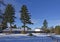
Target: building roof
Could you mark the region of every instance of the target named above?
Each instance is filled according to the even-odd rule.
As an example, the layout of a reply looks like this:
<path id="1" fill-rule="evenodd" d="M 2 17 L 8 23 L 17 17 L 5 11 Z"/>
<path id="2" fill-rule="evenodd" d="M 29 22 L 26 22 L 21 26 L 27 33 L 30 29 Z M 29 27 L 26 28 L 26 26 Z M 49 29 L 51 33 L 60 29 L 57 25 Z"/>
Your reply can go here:
<path id="1" fill-rule="evenodd" d="M 41 28 L 37 28 L 33 31 L 43 31 Z"/>
<path id="2" fill-rule="evenodd" d="M 24 28 L 12 28 L 12 31 L 24 31 Z M 10 31 L 10 28 L 7 28 L 2 31 Z M 26 28 L 25 27 L 25 31 L 32 31 L 30 30 L 29 30 Z"/>
<path id="3" fill-rule="evenodd" d="M 20 31 L 20 28 L 12 28 L 12 31 Z M 10 31 L 10 28 L 7 28 L 2 31 Z"/>

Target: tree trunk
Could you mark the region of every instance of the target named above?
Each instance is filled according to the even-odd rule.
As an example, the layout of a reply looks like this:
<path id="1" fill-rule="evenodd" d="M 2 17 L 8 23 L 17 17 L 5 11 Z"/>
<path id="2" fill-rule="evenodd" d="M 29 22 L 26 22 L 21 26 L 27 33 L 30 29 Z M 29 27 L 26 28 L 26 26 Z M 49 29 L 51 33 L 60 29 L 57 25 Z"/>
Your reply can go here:
<path id="1" fill-rule="evenodd" d="M 25 32 L 25 22 L 24 24 L 24 34 Z"/>
<path id="2" fill-rule="evenodd" d="M 10 24 L 10 33 L 12 33 L 11 22 Z"/>

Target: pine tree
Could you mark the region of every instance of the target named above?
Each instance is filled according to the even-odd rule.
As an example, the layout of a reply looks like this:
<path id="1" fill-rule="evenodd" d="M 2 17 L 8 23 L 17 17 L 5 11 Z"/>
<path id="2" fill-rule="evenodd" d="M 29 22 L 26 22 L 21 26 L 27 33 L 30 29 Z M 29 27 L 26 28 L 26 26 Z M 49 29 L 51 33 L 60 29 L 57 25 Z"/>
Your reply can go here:
<path id="1" fill-rule="evenodd" d="M 29 13 L 26 5 L 23 5 L 20 12 L 21 12 L 21 14 L 20 19 L 23 24 L 24 29 L 24 33 L 25 31 L 26 24 L 33 24 L 31 21 L 31 16 L 30 18 L 31 15 Z"/>
<path id="2" fill-rule="evenodd" d="M 3 30 L 5 27 L 5 23 L 1 22 L 4 21 L 3 19 L 4 17 L 3 18 L 3 13 L 1 9 L 0 10 L 0 30 Z M 0 0 L 0 8 L 1 6 L 1 5 L 6 6 L 6 3 L 5 5 L 4 0 Z M 3 26 L 3 24 L 4 24 L 4 25 Z"/>
<path id="3" fill-rule="evenodd" d="M 46 28 L 48 27 L 48 23 L 46 19 L 45 19 L 43 23 L 43 27 Z"/>
<path id="4" fill-rule="evenodd" d="M 43 28 L 44 32 L 47 32 L 45 33 L 49 32 L 48 27 L 47 29 L 48 25 L 46 18 L 43 23 L 42 30 Z"/>
<path id="5" fill-rule="evenodd" d="M 14 7 L 10 4 L 8 4 L 5 10 L 4 16 L 4 20 L 6 23 L 10 23 L 10 32 L 12 32 L 11 24 L 15 23 L 14 22 L 15 17 L 16 19 L 15 14 L 15 12 Z"/>

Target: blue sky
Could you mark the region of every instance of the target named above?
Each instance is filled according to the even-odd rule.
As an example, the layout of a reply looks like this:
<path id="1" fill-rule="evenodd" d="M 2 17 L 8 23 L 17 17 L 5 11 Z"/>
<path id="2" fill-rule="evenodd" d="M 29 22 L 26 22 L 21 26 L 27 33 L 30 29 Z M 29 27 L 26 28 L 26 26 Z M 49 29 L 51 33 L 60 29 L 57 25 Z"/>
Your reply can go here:
<path id="1" fill-rule="evenodd" d="M 15 23 L 17 26 L 21 26 L 22 24 L 20 20 L 19 21 L 20 14 L 19 10 L 20 11 L 23 4 L 27 5 L 28 10 L 31 14 L 31 19 L 34 24 L 32 25 L 27 25 L 32 28 L 41 27 L 43 24 L 44 19 L 46 19 L 48 23 L 49 28 L 50 27 L 53 26 L 60 25 L 60 0 L 4 0 L 5 4 L 9 3 L 13 4 L 14 7 L 16 11 L 15 14 L 17 15 L 14 15 L 18 18 L 15 19 Z M 4 7 L 0 7 L 3 9 L 4 9 Z"/>

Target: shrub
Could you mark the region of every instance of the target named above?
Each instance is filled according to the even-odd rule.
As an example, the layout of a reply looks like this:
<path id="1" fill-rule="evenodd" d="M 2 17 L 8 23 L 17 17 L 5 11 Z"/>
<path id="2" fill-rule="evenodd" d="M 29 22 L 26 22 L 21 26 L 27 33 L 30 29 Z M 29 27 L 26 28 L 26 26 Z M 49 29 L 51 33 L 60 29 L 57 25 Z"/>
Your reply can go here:
<path id="1" fill-rule="evenodd" d="M 55 28 L 55 32 L 56 34 L 60 34 L 60 26 L 56 26 Z"/>
<path id="2" fill-rule="evenodd" d="M 25 31 L 21 31 L 21 34 L 26 34 L 26 32 Z"/>
<path id="3" fill-rule="evenodd" d="M 31 34 L 30 32 L 29 36 L 33 36 L 32 32 Z"/>

